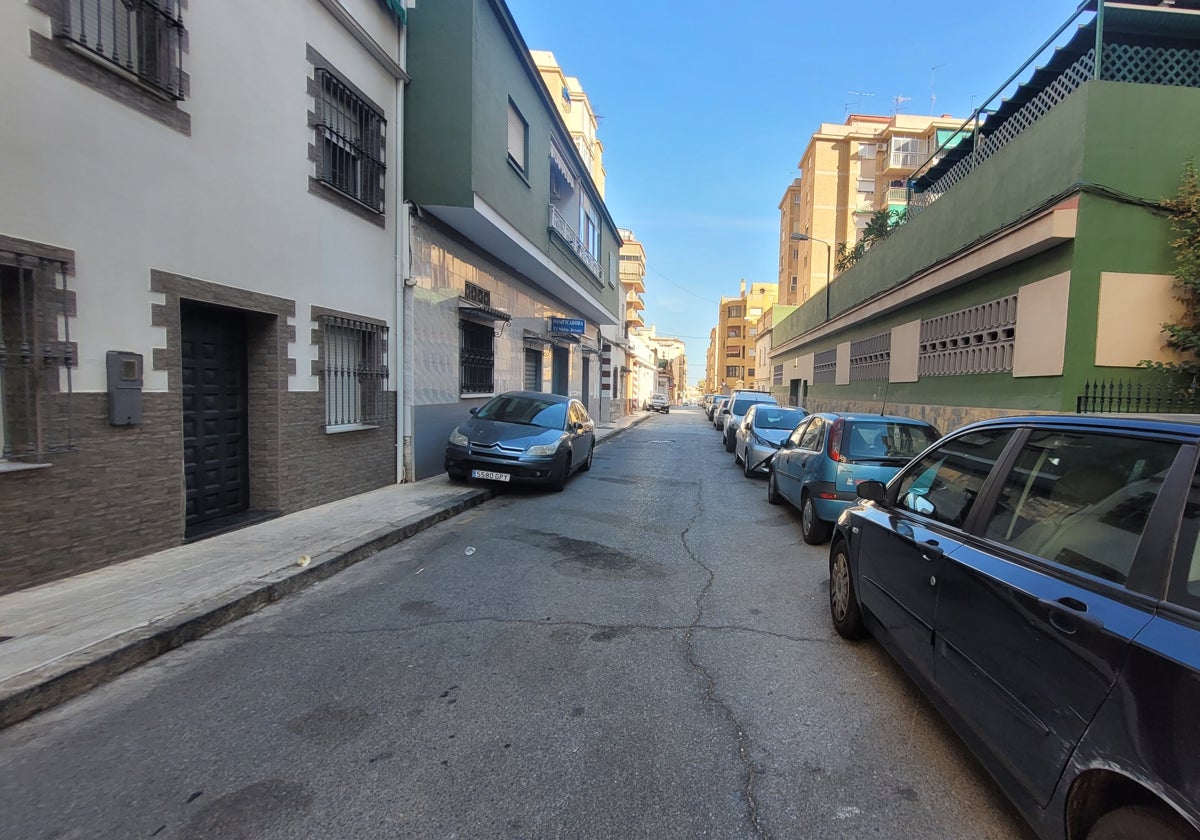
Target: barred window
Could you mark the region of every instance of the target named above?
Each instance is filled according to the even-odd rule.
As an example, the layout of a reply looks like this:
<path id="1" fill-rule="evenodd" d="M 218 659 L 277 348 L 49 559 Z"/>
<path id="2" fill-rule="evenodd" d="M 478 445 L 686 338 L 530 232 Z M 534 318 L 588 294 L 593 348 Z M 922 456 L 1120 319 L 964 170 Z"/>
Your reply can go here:
<path id="1" fill-rule="evenodd" d="M 832 348 L 814 355 L 814 366 L 813 383 L 834 383 L 836 379 L 837 348 Z"/>
<path id="2" fill-rule="evenodd" d="M 321 315 L 320 322 L 323 339 L 323 374 L 326 409 L 326 430 L 341 430 L 378 426 L 390 417 L 392 403 L 388 390 L 387 342 L 388 327 L 339 316 Z"/>
<path id="3" fill-rule="evenodd" d="M 320 160 L 318 164 L 318 179 L 377 213 L 384 213 L 385 155 L 385 132 L 386 122 L 381 114 L 326 68 L 317 68 L 316 74 L 319 90 L 317 131 L 320 139 Z"/>
<path id="4" fill-rule="evenodd" d="M 773 366 L 772 379 L 772 385 L 783 385 L 784 366 L 781 364 Z"/>
<path id="5" fill-rule="evenodd" d="M 495 363 L 494 344 L 494 328 L 489 324 L 482 324 L 460 318 L 460 346 L 461 394 L 485 394 L 494 392 L 494 367 Z"/>
<path id="6" fill-rule="evenodd" d="M 0 460 L 13 460 L 73 449 L 71 406 L 71 370 L 75 365 L 76 351 L 69 339 L 71 296 L 66 287 L 66 266 L 60 262 L 27 254 L 0 251 Z M 63 340 L 57 335 L 60 319 L 64 329 Z"/>
<path id="7" fill-rule="evenodd" d="M 183 100 L 182 46 L 185 32 L 182 20 L 180 0 L 67 0 L 62 35 L 97 57 L 175 100 Z"/>

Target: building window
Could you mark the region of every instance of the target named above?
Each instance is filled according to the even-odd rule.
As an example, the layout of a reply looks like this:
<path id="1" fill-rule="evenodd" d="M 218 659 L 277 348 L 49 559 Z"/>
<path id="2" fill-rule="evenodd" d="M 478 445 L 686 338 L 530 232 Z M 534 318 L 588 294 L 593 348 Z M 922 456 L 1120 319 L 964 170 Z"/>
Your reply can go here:
<path id="1" fill-rule="evenodd" d="M 319 90 L 317 129 L 320 137 L 320 161 L 318 165 L 318 179 L 377 213 L 384 213 L 385 155 L 385 121 L 381 114 L 326 68 L 317 68 L 316 74 Z"/>
<path id="2" fill-rule="evenodd" d="M 790 289 L 793 293 L 797 290 L 798 286 L 798 280 L 797 276 L 793 275 L 790 279 Z"/>
<path id="3" fill-rule="evenodd" d="M 737 347 L 728 347 L 726 354 L 727 358 L 741 358 L 743 354 L 742 352 L 743 348 L 739 346 Z"/>
<path id="4" fill-rule="evenodd" d="M 182 46 L 184 31 L 179 0 L 126 0 L 103 2 L 92 0 L 67 0 L 65 5 L 67 12 L 62 34 L 91 54 L 174 100 L 183 100 Z"/>
<path id="5" fill-rule="evenodd" d="M 726 378 L 736 378 L 740 377 L 741 370 L 740 366 L 726 366 Z"/>
<path id="6" fill-rule="evenodd" d="M 510 98 L 508 108 L 507 151 L 508 157 L 511 163 L 516 166 L 521 173 L 527 173 L 527 159 L 528 125 L 521 113 Z"/>
<path id="7" fill-rule="evenodd" d="M 739 305 L 735 305 L 733 306 L 729 306 L 727 312 L 727 318 L 733 319 L 734 318 L 743 318 L 743 307 Z"/>
<path id="8" fill-rule="evenodd" d="M 481 324 L 462 318 L 460 322 L 460 367 L 461 381 L 460 385 L 462 394 L 489 394 L 494 392 L 494 330 L 491 324 Z"/>
<path id="9" fill-rule="evenodd" d="M 377 427 L 391 415 L 391 400 L 388 394 L 387 338 L 389 329 L 384 325 L 336 315 L 320 315 L 319 320 L 323 341 L 322 375 L 325 393 L 327 431 Z"/>
<path id="10" fill-rule="evenodd" d="M 835 382 L 836 374 L 837 348 L 832 348 L 815 354 L 813 382 L 818 383 L 831 384 Z"/>
<path id="11" fill-rule="evenodd" d="M 76 352 L 69 340 L 71 294 L 66 290 L 66 268 L 65 263 L 28 254 L 0 251 L 0 461 L 41 456 L 48 453 L 73 449 L 71 406 L 71 371 L 75 364 Z M 57 336 L 60 318 L 65 331 L 63 341 Z"/>
<path id="12" fill-rule="evenodd" d="M 734 338 L 741 338 L 741 328 L 737 326 L 732 326 L 728 328 L 727 337 Z"/>
<path id="13" fill-rule="evenodd" d="M 524 389 L 534 391 L 542 391 L 542 370 L 543 354 L 540 350 L 526 349 L 524 353 Z"/>
<path id="14" fill-rule="evenodd" d="M 783 385 L 784 368 L 783 364 L 778 364 L 773 367 L 772 372 L 772 384 L 778 386 Z"/>

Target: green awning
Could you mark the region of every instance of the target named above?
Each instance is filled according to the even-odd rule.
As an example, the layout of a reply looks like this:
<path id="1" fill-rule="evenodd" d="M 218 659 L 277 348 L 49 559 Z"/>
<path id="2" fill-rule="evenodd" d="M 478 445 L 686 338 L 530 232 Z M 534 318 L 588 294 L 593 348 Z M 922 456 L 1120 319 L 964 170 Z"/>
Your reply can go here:
<path id="1" fill-rule="evenodd" d="M 407 25 L 407 10 L 404 5 L 404 0 L 379 0 L 382 4 L 396 15 L 401 24 Z"/>

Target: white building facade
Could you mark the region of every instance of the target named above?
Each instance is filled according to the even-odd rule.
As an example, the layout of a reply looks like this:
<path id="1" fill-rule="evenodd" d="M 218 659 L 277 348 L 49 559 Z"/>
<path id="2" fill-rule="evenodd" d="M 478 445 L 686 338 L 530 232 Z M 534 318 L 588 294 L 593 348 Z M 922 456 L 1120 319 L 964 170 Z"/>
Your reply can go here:
<path id="1" fill-rule="evenodd" d="M 406 225 L 399 225 L 405 9 L 388 0 L 286 0 L 114 3 L 32 0 L 0 6 L 0 93 L 6 112 L 22 117 L 0 121 L 0 143 L 7 161 L 0 174 L 0 315 L 0 435 L 0 529 L 8 542 L 0 564 L 0 592 L 21 588 L 264 518 L 373 489 L 398 480 L 395 409 L 402 327 L 397 317 Z"/>

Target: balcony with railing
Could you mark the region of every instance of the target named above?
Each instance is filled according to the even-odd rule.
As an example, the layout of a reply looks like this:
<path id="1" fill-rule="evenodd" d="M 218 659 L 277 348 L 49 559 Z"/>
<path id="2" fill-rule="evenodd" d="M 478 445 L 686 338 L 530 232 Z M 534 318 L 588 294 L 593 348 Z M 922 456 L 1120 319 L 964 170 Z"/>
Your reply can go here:
<path id="1" fill-rule="evenodd" d="M 633 292 L 628 292 L 625 299 L 627 307 L 640 310 L 644 310 L 645 308 L 644 302 L 640 294 Z"/>
<path id="2" fill-rule="evenodd" d="M 185 35 L 179 0 L 61 0 L 64 17 L 59 34 L 95 59 L 106 62 L 130 78 L 152 88 L 160 94 L 174 100 L 184 99 L 182 57 Z"/>
<path id="3" fill-rule="evenodd" d="M 597 279 L 602 276 L 601 266 L 598 258 L 588 251 L 587 245 L 579 236 L 577 232 L 554 204 L 549 204 L 549 229 L 563 240 L 580 260 L 591 272 Z"/>
<path id="4" fill-rule="evenodd" d="M 1089 81 L 1113 81 L 1133 84 L 1200 88 L 1200 16 L 1194 11 L 1142 0 L 1114 4 L 1096 0 L 1083 4 L 959 129 L 955 138 L 944 143 L 910 179 L 909 218 L 921 212 L 1038 122 Z M 1017 79 L 1041 58 L 1048 57 L 1044 65 L 1036 66 L 1028 80 L 1017 84 Z M 1084 14 L 1092 14 L 1091 18 L 1063 41 L 1065 34 Z"/>

